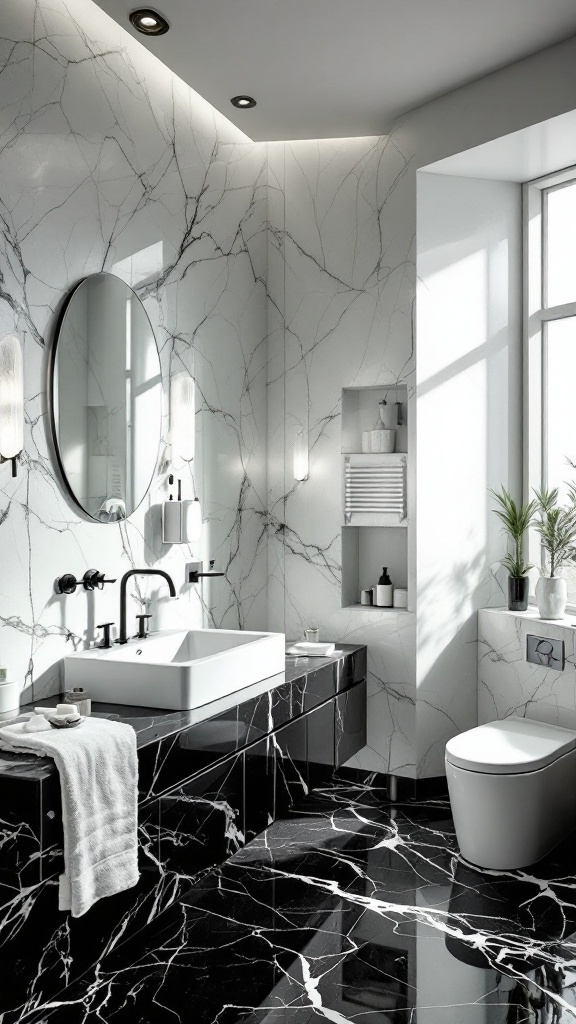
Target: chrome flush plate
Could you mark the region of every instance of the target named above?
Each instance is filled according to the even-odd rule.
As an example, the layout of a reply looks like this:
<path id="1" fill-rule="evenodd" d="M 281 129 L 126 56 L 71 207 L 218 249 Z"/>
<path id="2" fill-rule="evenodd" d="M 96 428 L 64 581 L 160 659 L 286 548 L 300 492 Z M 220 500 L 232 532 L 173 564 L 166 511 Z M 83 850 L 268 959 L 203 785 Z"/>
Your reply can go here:
<path id="1" fill-rule="evenodd" d="M 559 671 L 563 671 L 565 664 L 565 645 L 563 640 L 545 637 L 541 637 L 529 634 L 527 636 L 527 643 L 526 660 L 531 663 L 550 669 Z"/>

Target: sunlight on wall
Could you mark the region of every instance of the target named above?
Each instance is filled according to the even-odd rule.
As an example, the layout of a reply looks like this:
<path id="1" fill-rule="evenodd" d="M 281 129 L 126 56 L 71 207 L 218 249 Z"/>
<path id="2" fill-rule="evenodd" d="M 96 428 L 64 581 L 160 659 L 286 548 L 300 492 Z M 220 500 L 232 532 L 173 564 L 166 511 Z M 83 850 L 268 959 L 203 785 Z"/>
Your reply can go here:
<path id="1" fill-rule="evenodd" d="M 423 174 L 418 187 L 419 238 L 418 249 L 417 388 L 417 685 L 419 697 L 417 719 L 419 772 L 424 776 L 442 774 L 445 739 L 477 723 L 476 609 L 483 606 L 503 603 L 503 593 L 494 569 L 504 550 L 496 518 L 491 511 L 490 489 L 517 488 L 521 463 L 520 370 L 520 188 L 508 183 Z"/>

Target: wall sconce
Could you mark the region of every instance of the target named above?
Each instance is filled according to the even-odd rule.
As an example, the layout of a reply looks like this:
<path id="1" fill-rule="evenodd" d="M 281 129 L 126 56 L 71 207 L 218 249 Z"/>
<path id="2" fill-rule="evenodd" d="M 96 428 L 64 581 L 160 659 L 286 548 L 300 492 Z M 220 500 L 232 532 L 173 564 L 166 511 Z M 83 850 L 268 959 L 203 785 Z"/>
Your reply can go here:
<path id="1" fill-rule="evenodd" d="M 294 444 L 293 457 L 293 474 L 296 481 L 303 481 L 308 479 L 309 471 L 308 431 L 303 428 L 297 432 Z"/>
<path id="2" fill-rule="evenodd" d="M 17 460 L 23 449 L 24 407 L 23 357 L 19 338 L 12 334 L 4 337 L 0 344 L 0 462 L 12 461 L 12 477 L 17 476 Z"/>
<path id="3" fill-rule="evenodd" d="M 183 371 L 172 377 L 170 387 L 170 420 L 172 453 L 175 458 L 183 462 L 189 462 L 194 459 L 195 449 L 195 383 L 193 378 Z"/>

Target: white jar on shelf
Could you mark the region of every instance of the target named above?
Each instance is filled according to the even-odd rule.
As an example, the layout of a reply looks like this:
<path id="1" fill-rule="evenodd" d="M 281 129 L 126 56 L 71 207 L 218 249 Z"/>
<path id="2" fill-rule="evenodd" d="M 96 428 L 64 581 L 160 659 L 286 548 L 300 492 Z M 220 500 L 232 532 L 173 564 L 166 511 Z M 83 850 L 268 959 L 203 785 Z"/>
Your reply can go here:
<path id="1" fill-rule="evenodd" d="M 395 429 L 374 429 L 371 433 L 371 453 L 393 453 L 395 449 L 395 443 L 396 433 Z"/>

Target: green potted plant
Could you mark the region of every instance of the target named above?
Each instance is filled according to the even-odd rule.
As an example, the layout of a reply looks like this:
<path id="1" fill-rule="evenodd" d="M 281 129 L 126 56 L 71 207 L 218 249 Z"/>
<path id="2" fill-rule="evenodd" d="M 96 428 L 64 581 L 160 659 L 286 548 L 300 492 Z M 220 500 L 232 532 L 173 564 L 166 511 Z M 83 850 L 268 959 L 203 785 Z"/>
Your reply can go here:
<path id="1" fill-rule="evenodd" d="M 557 619 L 563 616 L 567 602 L 567 581 L 557 573 L 565 565 L 576 561 L 576 490 L 572 485 L 569 489 L 570 501 L 565 507 L 558 504 L 558 487 L 551 490 L 545 488 L 535 489 L 537 517 L 534 524 L 546 554 L 545 570 L 538 580 L 536 587 L 536 598 L 541 619 Z"/>
<path id="2" fill-rule="evenodd" d="M 514 611 L 523 611 L 527 609 L 529 593 L 529 581 L 528 572 L 533 566 L 524 561 L 524 536 L 532 522 L 537 508 L 537 503 L 535 499 L 525 504 L 518 505 L 507 490 L 502 486 L 500 493 L 491 492 L 498 505 L 494 510 L 511 542 L 512 549 L 499 562 L 509 572 L 508 587 L 508 609 Z"/>

